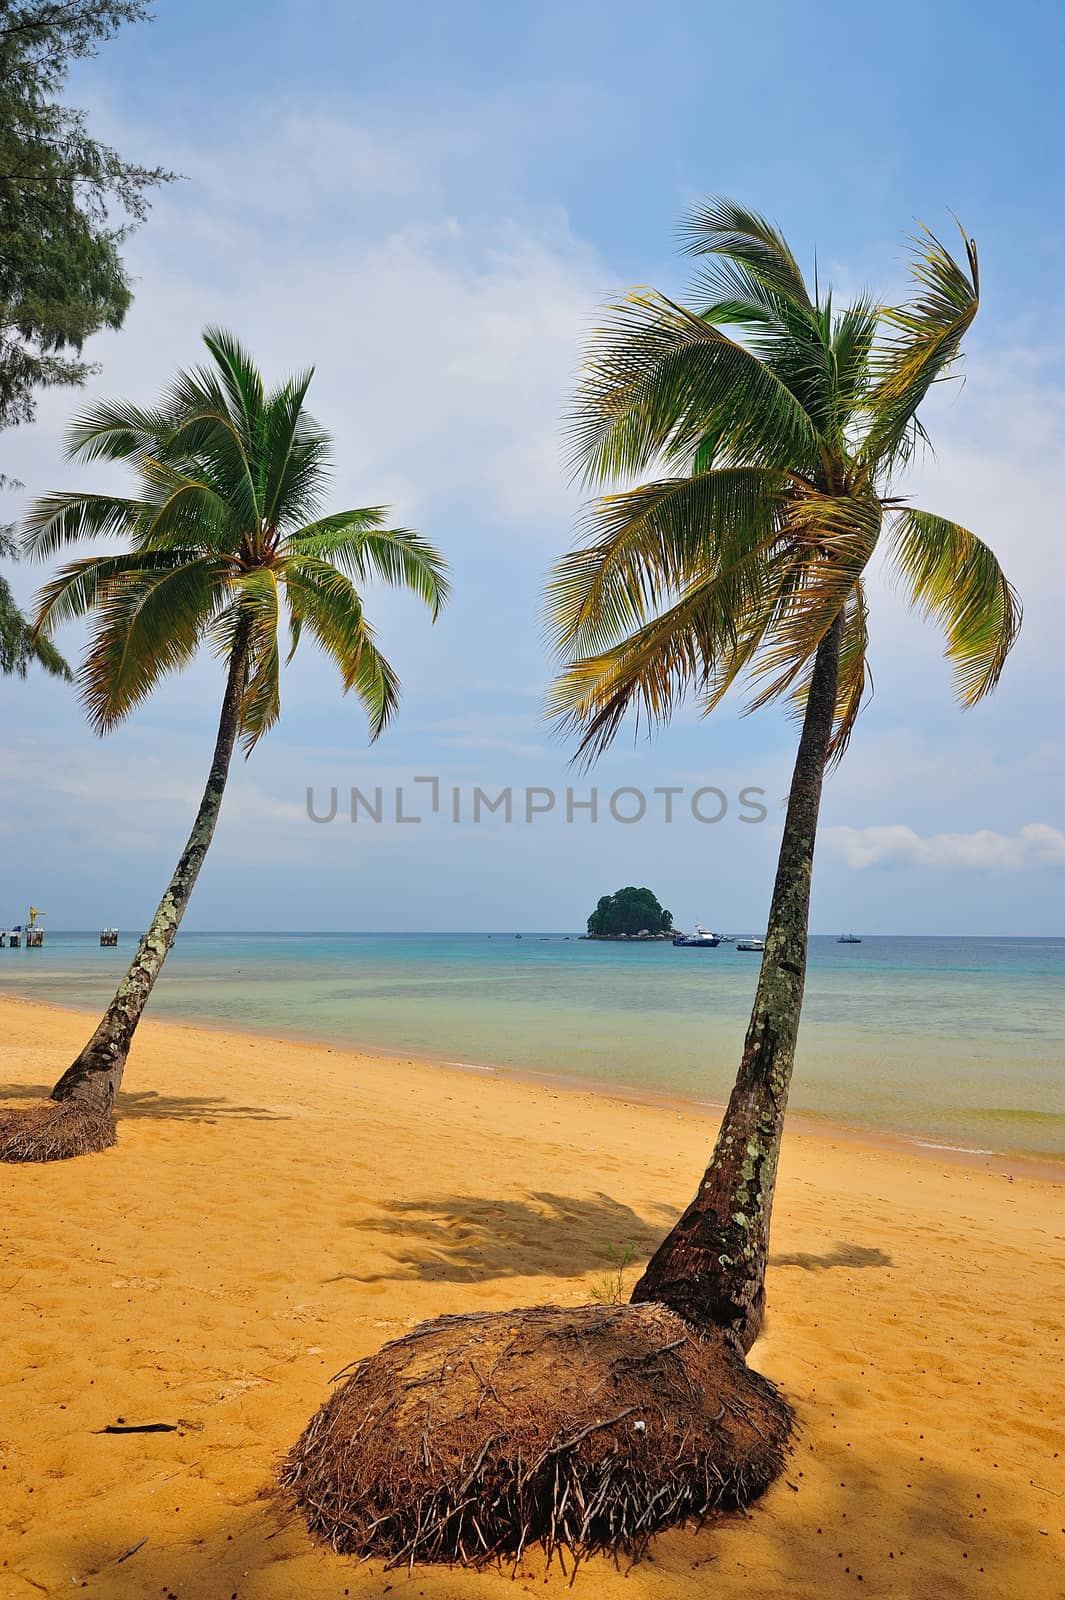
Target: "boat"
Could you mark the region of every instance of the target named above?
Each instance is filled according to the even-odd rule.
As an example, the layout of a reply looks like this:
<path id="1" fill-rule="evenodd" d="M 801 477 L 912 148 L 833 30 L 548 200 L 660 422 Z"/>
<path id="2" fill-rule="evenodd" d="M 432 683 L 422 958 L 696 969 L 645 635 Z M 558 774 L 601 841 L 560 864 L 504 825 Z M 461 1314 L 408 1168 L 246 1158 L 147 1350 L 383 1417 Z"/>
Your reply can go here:
<path id="1" fill-rule="evenodd" d="M 838 937 L 836 942 L 840 944 L 860 944 L 862 940 L 861 936 L 856 936 L 852 934 L 843 934 Z"/>
<path id="2" fill-rule="evenodd" d="M 672 941 L 674 947 L 695 948 L 716 948 L 721 942 L 721 936 L 705 928 L 701 924 L 697 924 L 695 934 L 676 933 Z"/>
<path id="3" fill-rule="evenodd" d="M 765 943 L 764 939 L 758 938 L 750 938 L 737 941 L 736 946 L 737 951 L 763 953 L 765 949 Z"/>

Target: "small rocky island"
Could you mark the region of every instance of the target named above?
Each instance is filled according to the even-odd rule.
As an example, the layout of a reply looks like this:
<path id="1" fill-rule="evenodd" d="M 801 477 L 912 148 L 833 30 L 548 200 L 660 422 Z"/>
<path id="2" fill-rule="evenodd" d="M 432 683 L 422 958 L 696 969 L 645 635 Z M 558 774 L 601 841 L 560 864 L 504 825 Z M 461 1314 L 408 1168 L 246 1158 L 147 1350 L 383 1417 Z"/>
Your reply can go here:
<path id="1" fill-rule="evenodd" d="M 651 889 L 629 886 L 600 898 L 596 908 L 587 920 L 587 933 L 581 938 L 603 941 L 671 941 L 674 935 L 671 911 L 664 909 Z"/>

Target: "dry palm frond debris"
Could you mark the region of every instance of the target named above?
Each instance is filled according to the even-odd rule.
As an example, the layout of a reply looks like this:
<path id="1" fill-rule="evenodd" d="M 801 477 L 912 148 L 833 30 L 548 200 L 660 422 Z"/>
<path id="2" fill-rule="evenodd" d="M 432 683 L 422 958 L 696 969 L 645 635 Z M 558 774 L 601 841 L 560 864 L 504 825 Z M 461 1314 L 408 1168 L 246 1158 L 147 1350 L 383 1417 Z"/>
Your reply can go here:
<path id="1" fill-rule="evenodd" d="M 78 1103 L 47 1100 L 30 1106 L 0 1107 L 0 1162 L 47 1162 L 105 1150 L 117 1144 L 117 1132 L 114 1118 L 108 1113 L 98 1112 Z"/>

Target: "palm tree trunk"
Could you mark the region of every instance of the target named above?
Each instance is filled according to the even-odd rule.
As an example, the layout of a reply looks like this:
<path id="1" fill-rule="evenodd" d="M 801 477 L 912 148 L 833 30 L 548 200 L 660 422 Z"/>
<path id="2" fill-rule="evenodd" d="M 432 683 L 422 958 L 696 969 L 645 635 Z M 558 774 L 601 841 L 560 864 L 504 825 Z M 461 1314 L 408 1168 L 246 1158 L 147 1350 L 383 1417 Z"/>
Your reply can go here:
<path id="1" fill-rule="evenodd" d="M 696 1327 L 720 1326 L 745 1354 L 759 1334 L 764 1310 L 764 1285 L 773 1194 L 804 990 L 811 875 L 822 786 L 834 720 L 842 623 L 841 615 L 822 640 L 816 655 L 785 819 L 762 964 L 739 1072 L 720 1128 L 713 1155 L 697 1194 L 655 1254 L 633 1292 L 632 1300 L 663 1302 Z"/>
<path id="2" fill-rule="evenodd" d="M 182 919 L 215 831 L 240 723 L 240 709 L 245 687 L 248 652 L 246 630 L 234 642 L 212 764 L 198 813 L 185 848 L 151 923 L 111 1004 L 90 1040 L 53 1088 L 52 1100 L 77 1102 L 99 1111 L 109 1112 L 118 1093 L 133 1036 Z"/>

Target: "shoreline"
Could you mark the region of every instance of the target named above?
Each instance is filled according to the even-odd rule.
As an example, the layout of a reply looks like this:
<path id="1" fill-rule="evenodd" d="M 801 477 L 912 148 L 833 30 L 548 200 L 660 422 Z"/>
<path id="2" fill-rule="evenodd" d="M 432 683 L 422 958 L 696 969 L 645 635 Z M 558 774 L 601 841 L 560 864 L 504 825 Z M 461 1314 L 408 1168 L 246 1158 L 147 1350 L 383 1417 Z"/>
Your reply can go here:
<path id="1" fill-rule="evenodd" d="M 323 1035 L 248 1026 L 206 1018 L 147 1017 L 153 1026 L 189 1029 L 217 1037 L 251 1038 L 280 1045 L 292 1044 L 381 1061 L 406 1060 L 437 1070 L 492 1076 L 500 1080 L 553 1088 L 568 1094 L 587 1094 L 623 1105 L 655 1107 L 720 1120 L 725 1104 L 626 1084 L 507 1066 L 490 1062 L 458 1061 L 426 1052 L 337 1039 Z M 839 1122 L 830 1117 L 788 1110 L 786 1132 L 816 1139 L 839 1140 L 876 1150 L 896 1150 L 916 1157 L 1008 1176 L 1019 1167 L 1028 1177 L 1065 1185 L 1065 1161 L 1037 1152 L 1014 1152 L 955 1145 L 896 1130 Z M 90 1018 L 99 1015 L 94 1008 L 0 991 L 0 1006 L 6 1003 Z M 6 1084 L 0 1079 L 0 1100 Z"/>

